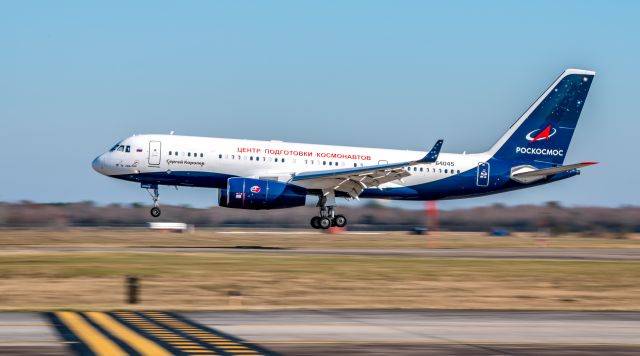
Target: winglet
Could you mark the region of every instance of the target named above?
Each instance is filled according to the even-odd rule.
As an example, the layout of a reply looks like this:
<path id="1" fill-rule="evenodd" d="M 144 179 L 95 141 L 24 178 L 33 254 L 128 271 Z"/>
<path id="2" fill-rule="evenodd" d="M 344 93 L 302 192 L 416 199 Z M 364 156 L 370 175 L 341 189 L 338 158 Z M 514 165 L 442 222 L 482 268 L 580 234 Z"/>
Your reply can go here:
<path id="1" fill-rule="evenodd" d="M 431 163 L 436 161 L 438 157 L 443 144 L 443 139 L 439 139 L 435 144 L 431 150 L 421 159 L 416 162 L 419 163 Z"/>

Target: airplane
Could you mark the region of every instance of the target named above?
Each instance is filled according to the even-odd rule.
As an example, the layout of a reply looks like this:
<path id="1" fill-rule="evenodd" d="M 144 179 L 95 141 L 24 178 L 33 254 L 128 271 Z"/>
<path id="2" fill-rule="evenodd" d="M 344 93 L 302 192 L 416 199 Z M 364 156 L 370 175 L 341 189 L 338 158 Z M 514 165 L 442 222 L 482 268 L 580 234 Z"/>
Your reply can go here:
<path id="1" fill-rule="evenodd" d="M 347 217 L 336 213 L 336 198 L 358 199 L 367 198 L 419 201 L 475 197 L 538 186 L 579 175 L 580 169 L 598 162 L 585 162 L 563 165 L 565 157 L 595 73 L 589 70 L 567 69 L 553 83 L 512 125 L 488 151 L 479 153 L 440 153 L 444 141 L 439 139 L 428 152 L 283 142 L 185 136 L 170 134 L 148 134 L 131 136 L 119 142 L 92 162 L 93 169 L 106 176 L 139 183 L 151 196 L 153 203 L 150 213 L 154 217 L 160 216 L 159 185 L 217 188 L 219 207 L 260 210 L 300 207 L 306 204 L 308 198 L 316 197 L 319 214 L 311 218 L 311 227 L 318 229 L 327 229 L 333 226 L 344 227 L 347 223 Z"/>

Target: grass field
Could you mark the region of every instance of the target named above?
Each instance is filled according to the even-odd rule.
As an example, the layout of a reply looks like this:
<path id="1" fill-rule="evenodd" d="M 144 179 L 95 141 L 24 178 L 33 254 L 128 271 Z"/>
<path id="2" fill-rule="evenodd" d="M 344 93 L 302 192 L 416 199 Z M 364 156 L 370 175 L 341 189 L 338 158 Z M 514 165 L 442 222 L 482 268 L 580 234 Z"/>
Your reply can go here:
<path id="1" fill-rule="evenodd" d="M 29 249 L 29 245 L 90 246 L 223 246 L 256 245 L 284 247 L 425 247 L 426 238 L 393 233 L 389 235 L 314 235 L 236 234 L 202 231 L 192 235 L 162 234 L 144 231 L 92 230 L 25 231 L 0 231 L 0 278 L 0 310 L 103 309 L 132 308 L 124 303 L 124 280 L 126 275 L 138 275 L 141 279 L 141 303 L 134 308 L 152 309 L 325 308 L 399 308 L 617 310 L 640 310 L 640 261 L 592 261 L 422 258 L 413 257 L 287 255 L 285 251 L 271 254 L 245 253 L 183 253 L 143 252 L 137 253 L 38 251 Z M 639 248 L 639 241 L 572 237 L 555 238 L 540 242 L 536 237 L 493 238 L 472 234 L 442 234 L 437 241 L 438 247 L 512 247 L 523 248 L 540 246 L 606 248 Z"/>
<path id="2" fill-rule="evenodd" d="M 595 237 L 586 237 L 578 235 L 566 235 L 558 237 L 552 237 L 531 233 L 518 233 L 511 237 L 490 237 L 486 233 L 470 232 L 439 232 L 424 236 L 410 235 L 404 232 L 366 233 L 335 235 L 319 233 L 312 230 L 286 231 L 282 234 L 278 231 L 257 231 L 236 229 L 218 230 L 208 229 L 198 230 L 194 233 L 177 234 L 139 229 L 62 229 L 58 230 L 0 230 L 0 246 L 19 246 L 38 245 L 61 246 L 111 246 L 144 247 L 153 246 L 174 247 L 178 246 L 195 247 L 214 247 L 257 246 L 287 248 L 444 248 L 523 248 L 538 247 L 561 248 L 640 248 L 640 234 L 629 234 L 625 239 L 613 238 L 609 236 Z"/>

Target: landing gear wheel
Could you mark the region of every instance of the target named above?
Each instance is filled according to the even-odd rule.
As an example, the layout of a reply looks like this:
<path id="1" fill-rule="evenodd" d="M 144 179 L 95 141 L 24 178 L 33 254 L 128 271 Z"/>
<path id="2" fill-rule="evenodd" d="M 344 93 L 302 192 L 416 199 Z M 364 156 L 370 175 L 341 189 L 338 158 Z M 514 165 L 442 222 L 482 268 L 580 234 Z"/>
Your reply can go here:
<path id="1" fill-rule="evenodd" d="M 160 208 L 156 207 L 153 207 L 150 211 L 151 216 L 155 218 L 159 217 L 161 215 L 161 211 Z"/>
<path id="2" fill-rule="evenodd" d="M 330 219 L 326 217 L 322 217 L 321 219 L 320 217 L 319 224 L 320 228 L 324 229 L 328 229 L 330 228 L 332 224 Z"/>
<path id="3" fill-rule="evenodd" d="M 310 223 L 313 228 L 315 229 L 319 229 L 320 227 L 320 220 L 321 218 L 317 216 L 316 216 L 312 218 Z"/>
<path id="4" fill-rule="evenodd" d="M 333 221 L 334 225 L 341 228 L 347 225 L 347 220 L 345 216 L 343 215 L 336 215 Z"/>
<path id="5" fill-rule="evenodd" d="M 156 218 L 160 216 L 161 214 L 161 210 L 160 210 L 158 201 L 159 199 L 159 192 L 158 185 L 156 184 L 142 184 L 142 187 L 145 188 L 153 200 L 153 208 L 151 208 L 150 213 L 152 217 Z"/>

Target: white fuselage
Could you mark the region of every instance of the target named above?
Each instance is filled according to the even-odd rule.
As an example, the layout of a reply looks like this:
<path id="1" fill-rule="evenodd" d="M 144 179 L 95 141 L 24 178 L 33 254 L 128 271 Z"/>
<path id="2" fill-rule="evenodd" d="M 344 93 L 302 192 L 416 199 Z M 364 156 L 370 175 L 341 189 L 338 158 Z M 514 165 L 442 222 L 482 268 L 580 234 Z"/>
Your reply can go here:
<path id="1" fill-rule="evenodd" d="M 104 175 L 123 178 L 152 173 L 205 173 L 254 178 L 264 178 L 286 182 L 290 180 L 293 174 L 301 172 L 333 170 L 343 168 L 372 166 L 380 164 L 415 160 L 425 155 L 425 152 L 417 151 L 294 143 L 278 141 L 267 141 L 232 139 L 169 135 L 137 135 L 126 138 L 117 145 L 125 147 L 120 150 L 116 149 L 103 154 L 94 160 L 93 167 Z M 441 153 L 437 162 L 411 167 L 411 175 L 401 180 L 385 183 L 381 188 L 412 186 L 432 182 L 475 169 L 479 162 L 488 160 L 488 154 L 461 154 Z M 202 185 L 187 180 L 177 185 L 217 187 L 222 188 L 220 184 Z M 295 182 L 308 189 L 314 189 L 313 182 Z"/>

